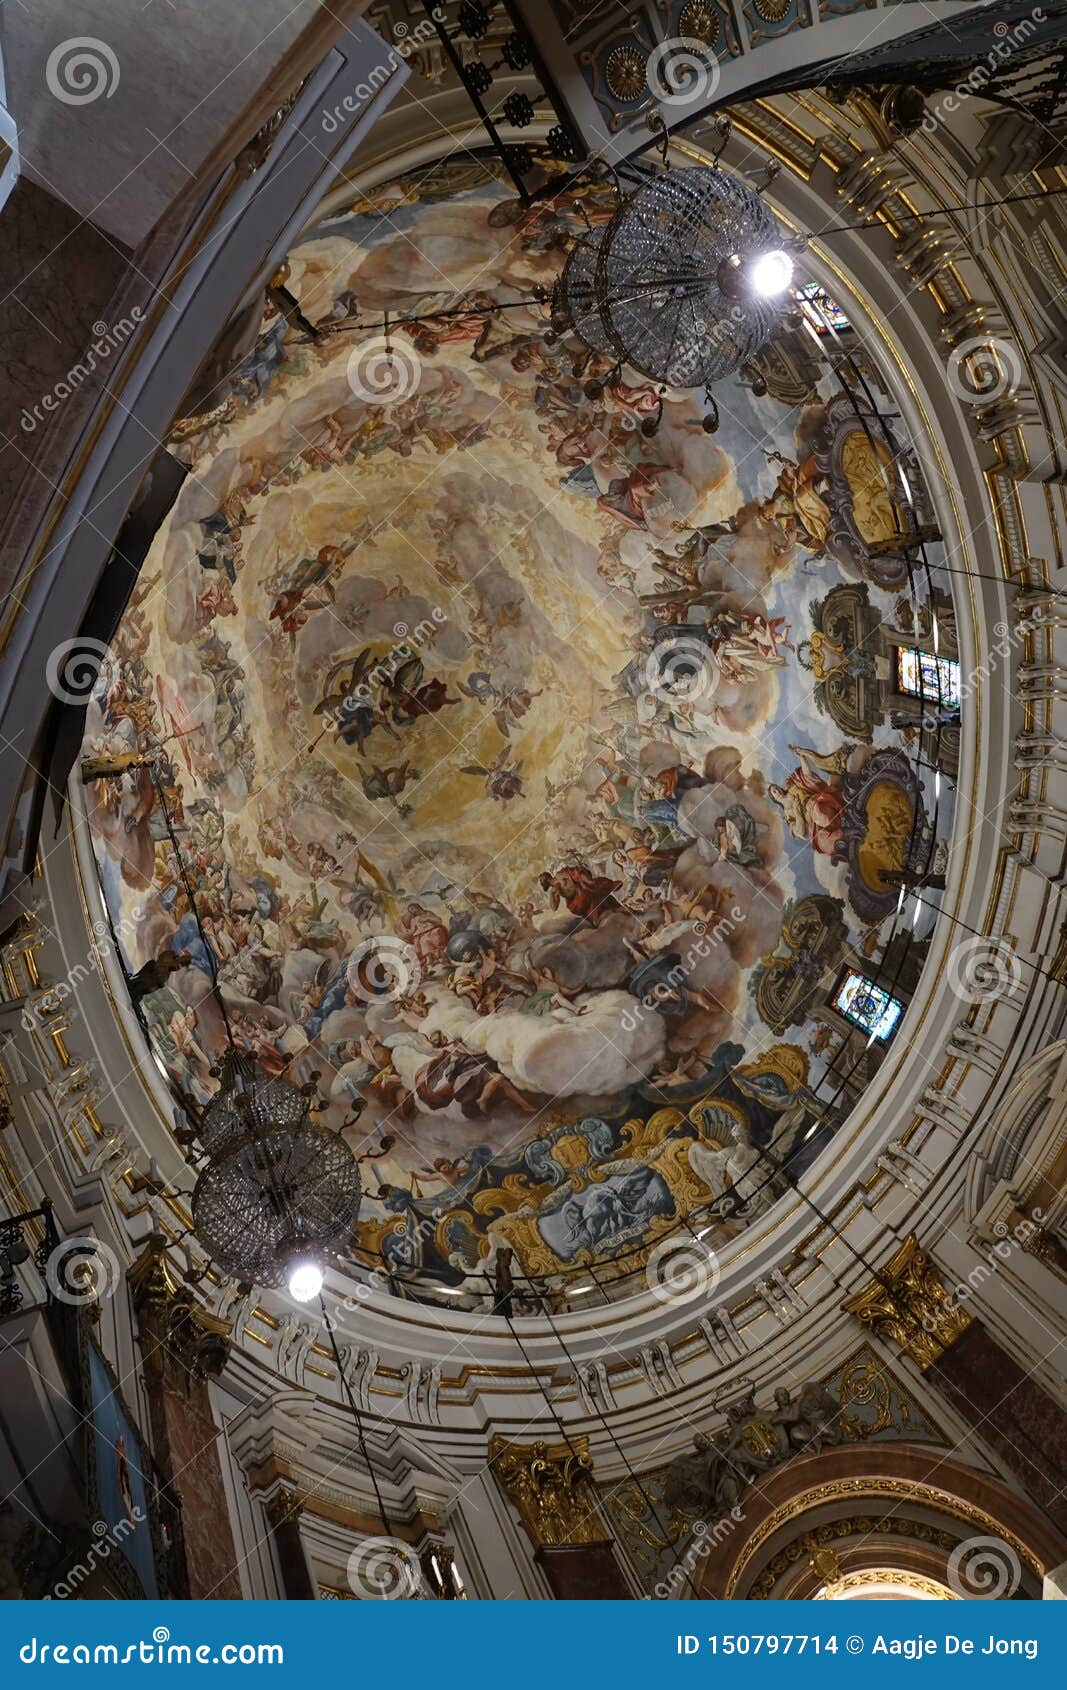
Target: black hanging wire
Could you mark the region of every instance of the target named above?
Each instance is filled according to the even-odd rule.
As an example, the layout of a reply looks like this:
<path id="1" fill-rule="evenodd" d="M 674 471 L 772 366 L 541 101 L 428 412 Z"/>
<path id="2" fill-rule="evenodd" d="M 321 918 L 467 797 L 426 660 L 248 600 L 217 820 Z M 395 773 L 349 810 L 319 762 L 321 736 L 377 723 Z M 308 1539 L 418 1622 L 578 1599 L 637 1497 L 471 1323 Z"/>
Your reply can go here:
<path id="1" fill-rule="evenodd" d="M 565 1424 L 545 1385 L 540 1373 L 516 1329 L 508 1302 L 502 1302 L 496 1311 L 502 1314 L 528 1368 L 536 1380 L 544 1400 L 566 1446 L 576 1460 L 582 1460 L 572 1441 Z M 595 1411 L 609 1437 L 622 1458 L 628 1474 L 637 1487 L 663 1537 L 664 1543 L 669 1546 L 669 1534 L 656 1507 L 601 1410 L 594 1406 Z M 577 1386 L 578 1372 L 576 1363 L 554 1321 L 546 1298 L 542 1303 L 542 1310 L 572 1370 Z M 699 1590 L 688 1572 L 686 1576 L 695 1597 L 699 1595 Z"/>
<path id="2" fill-rule="evenodd" d="M 212 983 L 212 992 L 221 1013 L 230 1047 L 236 1049 L 236 1043 L 223 995 L 219 987 L 217 957 L 205 931 L 194 892 L 190 881 L 170 814 L 165 799 L 157 765 L 153 759 L 150 764 L 151 776 L 178 871 L 199 935 L 208 959 Z"/>
<path id="3" fill-rule="evenodd" d="M 1043 189 L 1035 192 L 1021 192 L 988 201 L 983 204 L 971 204 L 964 202 L 911 213 L 886 212 L 884 216 L 869 217 L 855 222 L 834 224 L 812 232 L 809 238 L 814 239 L 841 232 L 920 220 L 957 212 L 972 212 L 983 213 L 1014 202 L 1044 199 L 1067 193 L 1067 186 Z"/>
<path id="4" fill-rule="evenodd" d="M 361 1453 L 372 1483 L 378 1512 L 386 1537 L 396 1537 L 396 1533 L 388 1515 L 367 1441 L 363 1417 L 346 1374 L 335 1337 L 333 1320 L 328 1311 L 324 1295 L 320 1294 L 320 1306 L 325 1327 L 329 1336 L 332 1353 L 339 1377 L 355 1421 Z"/>

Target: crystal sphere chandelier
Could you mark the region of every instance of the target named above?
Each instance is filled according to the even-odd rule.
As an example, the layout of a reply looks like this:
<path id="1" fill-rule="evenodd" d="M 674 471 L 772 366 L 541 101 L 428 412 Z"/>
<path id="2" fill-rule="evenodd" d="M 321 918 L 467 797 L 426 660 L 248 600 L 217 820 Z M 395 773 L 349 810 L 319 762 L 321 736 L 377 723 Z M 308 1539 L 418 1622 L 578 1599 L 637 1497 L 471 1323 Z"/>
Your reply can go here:
<path id="1" fill-rule="evenodd" d="M 218 1092 L 202 1112 L 197 1130 L 208 1159 L 198 1178 L 192 1200 L 194 1230 L 201 1244 L 223 1271 L 244 1282 L 270 1287 L 286 1285 L 296 1300 L 309 1301 L 321 1291 L 325 1264 L 347 1241 L 358 1217 L 362 1188 L 357 1160 L 342 1138 L 317 1124 L 311 1116 L 310 1090 L 265 1074 L 251 1056 L 231 1047 L 220 1064 Z"/>
<path id="2" fill-rule="evenodd" d="M 623 200 L 609 222 L 589 231 L 570 253 L 553 293 L 553 328 L 573 333 L 593 350 L 629 366 L 654 382 L 674 387 L 703 387 L 737 370 L 766 342 L 776 323 L 792 277 L 792 261 L 773 216 L 753 189 L 718 168 L 683 168 L 664 171 Z"/>

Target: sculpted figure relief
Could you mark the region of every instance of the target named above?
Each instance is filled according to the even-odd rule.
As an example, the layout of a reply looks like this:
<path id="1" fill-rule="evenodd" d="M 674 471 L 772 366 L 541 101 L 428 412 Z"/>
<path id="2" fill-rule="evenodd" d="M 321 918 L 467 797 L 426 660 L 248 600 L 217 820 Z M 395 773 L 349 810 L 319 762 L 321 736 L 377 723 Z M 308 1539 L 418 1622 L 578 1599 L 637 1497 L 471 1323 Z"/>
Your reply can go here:
<path id="1" fill-rule="evenodd" d="M 726 1407 L 726 1426 L 713 1438 L 701 1432 L 694 1437 L 692 1450 L 677 1456 L 667 1471 L 664 1494 L 667 1506 L 708 1519 L 722 1516 L 738 1504 L 749 1484 L 795 1455 L 813 1455 L 844 1440 L 837 1402 L 824 1384 L 805 1382 L 795 1397 L 782 1386 L 775 1390 L 775 1408 L 764 1414 L 756 1409 L 752 1392 Z"/>

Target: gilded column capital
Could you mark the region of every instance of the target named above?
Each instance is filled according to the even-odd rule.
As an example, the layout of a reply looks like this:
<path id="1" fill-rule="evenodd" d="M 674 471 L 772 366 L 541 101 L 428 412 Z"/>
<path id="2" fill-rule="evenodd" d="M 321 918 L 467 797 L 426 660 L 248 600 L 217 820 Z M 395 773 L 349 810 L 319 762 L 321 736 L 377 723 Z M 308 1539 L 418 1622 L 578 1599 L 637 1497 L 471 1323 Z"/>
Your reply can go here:
<path id="1" fill-rule="evenodd" d="M 914 1232 L 905 1239 L 880 1274 L 868 1287 L 845 1301 L 842 1308 L 878 1337 L 895 1342 L 922 1370 L 930 1367 L 969 1326 L 973 1318 L 953 1302 L 933 1261 L 921 1247 Z"/>
<path id="2" fill-rule="evenodd" d="M 1028 1235 L 1023 1242 L 1022 1247 L 1025 1252 L 1033 1257 L 1062 1279 L 1067 1280 L 1067 1247 L 1057 1234 L 1040 1226 Z"/>
<path id="3" fill-rule="evenodd" d="M 285 1486 L 280 1486 L 267 1497 L 263 1499 L 263 1507 L 271 1528 L 276 1530 L 287 1524 L 296 1524 L 303 1510 L 303 1505 L 296 1491 Z"/>
<path id="4" fill-rule="evenodd" d="M 575 1437 L 568 1443 L 549 1443 L 542 1441 L 527 1445 L 511 1443 L 496 1434 L 490 1439 L 489 1461 L 516 1508 L 527 1533 L 536 1548 L 565 1545 L 601 1543 L 612 1541 L 600 1518 L 592 1485 L 593 1471 L 586 1437 Z"/>

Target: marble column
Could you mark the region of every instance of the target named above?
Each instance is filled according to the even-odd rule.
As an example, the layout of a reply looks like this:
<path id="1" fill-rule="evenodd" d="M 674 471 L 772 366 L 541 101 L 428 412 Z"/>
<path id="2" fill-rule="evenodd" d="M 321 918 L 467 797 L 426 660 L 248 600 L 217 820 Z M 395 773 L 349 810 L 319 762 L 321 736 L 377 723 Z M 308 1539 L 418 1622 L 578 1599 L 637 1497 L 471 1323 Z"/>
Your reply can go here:
<path id="1" fill-rule="evenodd" d="M 317 1591 L 303 1543 L 299 1522 L 302 1509 L 296 1493 L 282 1486 L 266 1500 L 264 1507 L 271 1529 L 286 1598 L 292 1600 L 317 1600 Z"/>
<path id="2" fill-rule="evenodd" d="M 135 1308 L 156 1456 L 181 1500 L 190 1597 L 197 1599 L 241 1599 L 242 1590 L 217 1445 L 220 1434 L 212 1412 L 208 1380 L 222 1371 L 229 1354 L 228 1325 L 199 1307 L 169 1261 L 162 1237 L 153 1237 L 130 1269 L 129 1278 Z"/>
<path id="3" fill-rule="evenodd" d="M 1060 1530 L 1067 1532 L 1067 1413 L 999 1344 L 981 1322 L 963 1311 L 946 1290 L 936 1266 L 911 1233 L 873 1282 L 843 1305 L 865 1328 L 903 1349 L 952 1406 L 959 1418 L 996 1452 L 1002 1463 Z"/>
<path id="4" fill-rule="evenodd" d="M 542 1571 L 555 1600 L 629 1600 L 633 1594 L 600 1515 L 593 1486 L 587 1439 L 579 1436 L 566 1443 L 518 1445 L 494 1435 L 489 1450 L 491 1466 L 517 1512 L 535 1550 L 534 1559 Z"/>
<path id="5" fill-rule="evenodd" d="M 947 1397 L 959 1416 L 985 1441 L 1060 1530 L 1067 1533 L 1067 1413 L 1007 1354 L 977 1319 L 929 1367 L 927 1377 Z"/>

